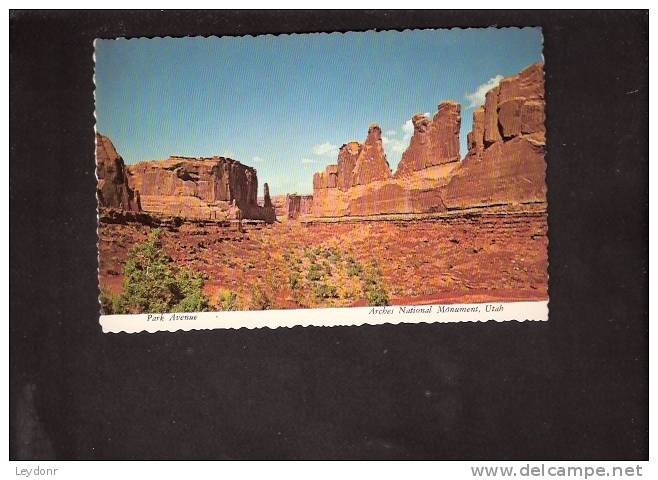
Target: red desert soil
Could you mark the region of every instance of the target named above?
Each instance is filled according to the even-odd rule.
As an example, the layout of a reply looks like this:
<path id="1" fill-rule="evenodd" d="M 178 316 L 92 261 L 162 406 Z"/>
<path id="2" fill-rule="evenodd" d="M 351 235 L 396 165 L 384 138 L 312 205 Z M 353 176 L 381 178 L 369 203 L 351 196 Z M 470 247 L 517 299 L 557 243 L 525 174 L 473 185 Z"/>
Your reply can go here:
<path id="1" fill-rule="evenodd" d="M 375 259 L 380 269 L 382 282 L 393 304 L 456 303 L 547 299 L 547 221 L 545 212 L 493 214 L 407 221 L 382 221 L 303 224 L 294 220 L 270 225 L 246 226 L 241 233 L 237 226 L 205 225 L 186 223 L 176 229 L 162 229 L 162 246 L 176 263 L 207 274 L 206 290 L 213 304 L 221 288 L 237 292 L 239 301 L 247 308 L 253 285 L 259 285 L 273 300 L 272 308 L 351 306 L 366 304 L 358 282 L 348 275 L 340 262 L 351 257 L 364 266 Z M 99 226 L 100 284 L 102 289 L 115 293 L 121 292 L 122 271 L 128 250 L 137 242 L 145 240 L 151 227 L 135 223 L 123 224 L 103 224 Z M 317 299 L 305 279 L 291 289 L 290 277 L 294 269 L 306 279 L 309 254 L 313 248 L 318 252 L 319 265 L 328 270 L 324 281 L 338 286 L 338 293 L 330 298 Z"/>

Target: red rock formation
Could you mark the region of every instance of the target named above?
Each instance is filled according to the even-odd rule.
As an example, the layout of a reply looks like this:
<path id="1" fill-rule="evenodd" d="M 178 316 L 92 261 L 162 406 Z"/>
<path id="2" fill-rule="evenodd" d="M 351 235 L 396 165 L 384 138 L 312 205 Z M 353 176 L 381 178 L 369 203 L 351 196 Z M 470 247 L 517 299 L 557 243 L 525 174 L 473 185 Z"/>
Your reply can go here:
<path id="1" fill-rule="evenodd" d="M 403 154 L 395 174 L 396 177 L 401 177 L 426 168 L 431 162 L 432 141 L 431 140 L 431 120 L 423 114 L 418 113 L 412 117 L 412 121 L 414 129 L 413 135 L 410 141 L 410 144 Z"/>
<path id="2" fill-rule="evenodd" d="M 367 138 L 363 144 L 353 141 L 342 146 L 339 151 L 337 163 L 328 165 L 323 172 L 315 172 L 313 180 L 314 196 L 313 209 L 319 212 L 324 212 L 331 216 L 341 215 L 345 208 L 346 199 L 345 195 L 356 187 L 368 185 L 379 181 L 391 179 L 392 175 L 382 144 L 380 127 L 373 123 L 369 128 Z M 319 199 L 317 203 L 314 199 Z"/>
<path id="3" fill-rule="evenodd" d="M 484 150 L 480 158 L 474 157 L 465 159 L 462 166 L 450 181 L 443 195 L 444 202 L 448 209 L 462 209 L 503 205 L 517 205 L 546 201 L 544 145 L 520 136 L 505 142 L 496 142 Z"/>
<path id="4" fill-rule="evenodd" d="M 391 178 L 392 174 L 383 148 L 380 127 L 376 124 L 372 124 L 369 128 L 367 138 L 358 155 L 352 174 L 352 186 L 361 185 L 365 185 L 375 181 Z M 331 184 L 327 186 L 331 189 Z"/>
<path id="5" fill-rule="evenodd" d="M 264 208 L 273 209 L 273 206 L 272 201 L 270 197 L 269 187 L 268 183 L 264 183 L 263 190 L 264 188 L 264 193 L 263 206 Z"/>
<path id="6" fill-rule="evenodd" d="M 353 172 L 356 166 L 358 158 L 364 147 L 363 145 L 355 141 L 353 141 L 341 146 L 338 156 L 337 181 L 338 188 L 346 192 L 353 184 Z"/>
<path id="7" fill-rule="evenodd" d="M 273 223 L 276 219 L 276 214 L 275 209 L 270 196 L 269 187 L 268 183 L 264 183 L 263 187 L 264 191 L 264 198 L 262 208 L 261 206 L 257 206 L 249 211 L 246 211 L 246 214 L 251 218 L 257 219 L 265 221 L 269 223 Z"/>
<path id="8" fill-rule="evenodd" d="M 421 213 L 545 202 L 545 167 L 544 86 L 542 64 L 533 64 L 514 76 L 503 79 L 499 86 L 487 92 L 485 105 L 473 111 L 473 127 L 468 136 L 468 152 L 463 161 L 459 162 L 460 105 L 451 101 L 441 103 L 432 120 L 421 114 L 413 116 L 414 134 L 393 179 L 382 166 L 385 161 L 379 128 L 371 127 L 366 144 L 352 143 L 342 146 L 337 163 L 314 175 L 313 217 L 355 216 L 400 213 Z M 366 175 L 364 166 L 376 166 L 377 175 Z M 354 168 L 349 184 L 349 169 L 353 164 Z"/>
<path id="9" fill-rule="evenodd" d="M 209 203 L 217 201 L 236 202 L 240 208 L 246 208 L 257 205 L 257 177 L 255 169 L 243 165 L 238 161 L 223 157 L 199 158 L 173 156 L 166 160 L 141 162 L 128 167 L 130 183 L 138 190 L 143 198 L 150 196 L 192 196 Z"/>
<path id="10" fill-rule="evenodd" d="M 527 67 L 518 74 L 505 78 L 500 82 L 498 104 L 501 105 L 508 101 L 516 98 L 535 99 L 544 99 L 544 82 L 543 63 L 535 63 Z"/>
<path id="11" fill-rule="evenodd" d="M 351 142 L 341 147 L 336 164 L 327 166 L 324 172 L 319 172 L 314 175 L 313 215 L 334 217 L 400 213 L 415 213 L 441 211 L 446 210 L 437 190 L 446 184 L 450 174 L 459 164 L 459 142 L 460 106 L 454 102 L 443 102 L 432 121 L 422 115 L 413 116 L 416 132 L 407 153 L 406 162 L 393 179 L 382 145 L 380 128 L 374 124 L 370 126 L 365 144 Z"/>
<path id="12" fill-rule="evenodd" d="M 328 165 L 323 172 L 315 172 L 313 182 L 314 189 L 328 189 L 338 188 L 342 191 L 346 191 L 355 186 L 368 184 L 375 181 L 391 178 L 392 174 L 383 148 L 380 127 L 373 123 L 369 128 L 366 140 L 363 144 L 353 141 L 343 145 L 339 151 L 337 163 Z"/>
<path id="13" fill-rule="evenodd" d="M 403 154 L 395 174 L 398 178 L 408 176 L 419 170 L 438 165 L 459 161 L 460 157 L 459 133 L 461 122 L 461 106 L 455 101 L 446 101 L 439 104 L 437 112 L 432 120 L 421 114 L 417 114 L 412 117 L 412 122 L 414 126 L 414 132 L 408 148 Z"/>
<path id="14" fill-rule="evenodd" d="M 144 161 L 128 167 L 129 184 L 140 193 L 140 200 L 145 211 L 158 214 L 171 215 L 197 219 L 223 219 L 238 209 L 242 218 L 247 219 L 274 220 L 274 210 L 269 197 L 269 188 L 265 196 L 264 206 L 259 206 L 257 201 L 258 183 L 256 170 L 232 159 L 222 157 L 198 158 L 174 156 L 161 161 Z"/>
<path id="15" fill-rule="evenodd" d="M 271 200 L 275 211 L 276 217 L 287 217 L 287 210 L 286 199 L 288 194 L 283 195 L 272 195 Z M 260 196 L 259 198 L 259 204 L 263 200 Z"/>
<path id="16" fill-rule="evenodd" d="M 331 164 L 326 167 L 324 172 L 315 172 L 313 181 L 314 189 L 336 188 L 338 181 L 338 164 Z"/>
<path id="17" fill-rule="evenodd" d="M 97 188 L 98 202 L 100 207 L 118 208 L 127 211 L 141 211 L 139 192 L 134 192 L 129 186 L 124 162 L 121 156 L 117 152 L 110 139 L 96 132 L 96 172 L 98 181 Z"/>
<path id="18" fill-rule="evenodd" d="M 480 155 L 484 148 L 484 135 L 485 115 L 485 111 L 484 107 L 479 107 L 473 113 L 472 131 L 467 134 L 467 141 L 468 155 Z"/>
<path id="19" fill-rule="evenodd" d="M 459 161 L 460 159 L 460 143 L 459 139 L 461 123 L 461 107 L 459 103 L 454 101 L 443 101 L 439 106 L 432 122 L 432 128 L 436 130 L 432 150 L 435 163 L 431 165 L 435 165 Z"/>
<path id="20" fill-rule="evenodd" d="M 537 63 L 531 65 L 516 75 L 504 78 L 497 87 L 489 91 L 486 96 L 485 109 L 485 128 L 484 141 L 487 146 L 505 139 L 510 139 L 522 134 L 545 133 L 543 109 L 544 87 L 543 64 Z M 535 136 L 538 140 L 541 135 Z M 525 119 L 524 129 L 522 127 Z"/>
<path id="21" fill-rule="evenodd" d="M 484 114 L 484 145 L 487 146 L 495 142 L 501 141 L 501 137 L 498 125 L 498 97 L 499 87 L 496 87 L 488 91 L 485 97 Z"/>
<path id="22" fill-rule="evenodd" d="M 312 213 L 313 201 L 313 195 L 309 195 L 287 194 L 286 199 L 285 208 L 287 219 L 296 219 L 302 216 L 306 216 Z"/>
<path id="23" fill-rule="evenodd" d="M 372 182 L 366 185 L 356 185 L 345 191 L 335 188 L 320 188 L 314 190 L 312 215 L 318 217 L 331 217 L 354 216 L 400 213 L 416 213 L 445 211 L 445 207 L 440 197 L 440 190 L 448 181 L 452 172 L 459 166 L 459 162 L 452 162 L 447 164 L 430 167 L 404 178 L 389 178 Z"/>
<path id="24" fill-rule="evenodd" d="M 457 209 L 542 202 L 546 202 L 545 166 L 544 85 L 542 63 L 529 66 L 517 75 L 503 79 L 498 86 L 487 93 L 484 109 L 477 109 L 473 115 L 473 129 L 469 136 L 468 153 L 445 190 L 443 197 L 447 209 Z"/>
<path id="25" fill-rule="evenodd" d="M 528 100 L 522 105 L 521 112 L 521 133 L 526 134 L 535 135 L 537 139 L 541 140 L 542 135 L 545 142 L 545 124 L 544 101 L 540 99 L 536 100 Z"/>

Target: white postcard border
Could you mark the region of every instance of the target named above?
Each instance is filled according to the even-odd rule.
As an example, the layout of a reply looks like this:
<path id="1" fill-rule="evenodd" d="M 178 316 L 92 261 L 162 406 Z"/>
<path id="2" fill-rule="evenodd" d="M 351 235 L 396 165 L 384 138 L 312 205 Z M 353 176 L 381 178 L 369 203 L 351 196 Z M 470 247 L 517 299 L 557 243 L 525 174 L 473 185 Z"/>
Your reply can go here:
<path id="1" fill-rule="evenodd" d="M 304 326 L 319 326 L 323 327 L 417 323 L 440 323 L 502 321 L 548 321 L 548 300 L 540 301 L 496 302 L 460 304 L 444 304 L 401 306 L 305 309 L 251 311 L 233 311 L 178 313 L 162 313 L 119 315 L 100 315 L 100 323 L 104 333 L 135 333 L 144 332 L 205 330 L 246 328 L 250 329 Z"/>

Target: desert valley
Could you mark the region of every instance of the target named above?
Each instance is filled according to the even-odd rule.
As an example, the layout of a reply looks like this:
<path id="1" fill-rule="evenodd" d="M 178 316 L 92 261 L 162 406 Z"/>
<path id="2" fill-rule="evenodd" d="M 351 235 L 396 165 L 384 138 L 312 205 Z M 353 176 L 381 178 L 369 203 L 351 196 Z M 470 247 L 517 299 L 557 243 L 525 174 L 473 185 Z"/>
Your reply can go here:
<path id="1" fill-rule="evenodd" d="M 394 173 L 387 161 L 379 125 L 364 125 L 364 143 L 352 140 L 340 147 L 337 160 L 312 177 L 313 195 L 270 191 L 266 181 L 260 189 L 256 169 L 233 159 L 217 156 L 201 158 L 178 156 L 126 165 L 109 138 L 96 134 L 99 217 L 99 279 L 104 313 L 117 313 L 116 298 L 126 291 L 126 278 L 134 268 L 130 250 L 150 240 L 172 265 L 196 274 L 210 310 L 275 309 L 370 305 L 409 305 L 547 299 L 547 223 L 543 65 L 536 62 L 487 91 L 485 105 L 473 111 L 473 127 L 467 138 L 468 153 L 460 158 L 461 105 L 453 100 L 441 101 L 434 116 L 412 115 L 414 133 Z M 139 313 L 139 307 L 133 306 L 121 312 Z"/>

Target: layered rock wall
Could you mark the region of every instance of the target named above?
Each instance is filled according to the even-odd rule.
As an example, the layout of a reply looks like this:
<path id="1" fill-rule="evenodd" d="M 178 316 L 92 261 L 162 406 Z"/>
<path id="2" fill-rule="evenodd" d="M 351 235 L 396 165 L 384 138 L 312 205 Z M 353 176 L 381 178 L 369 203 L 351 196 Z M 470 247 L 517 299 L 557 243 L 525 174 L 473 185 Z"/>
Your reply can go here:
<path id="1" fill-rule="evenodd" d="M 272 202 L 276 217 L 279 218 L 279 217 L 283 218 L 287 217 L 287 210 L 286 199 L 289 194 L 283 195 L 275 195 L 271 196 L 271 202 Z M 264 203 L 264 198 L 259 197 L 259 202 L 260 204 Z"/>
<path id="2" fill-rule="evenodd" d="M 96 173 L 98 181 L 97 186 L 97 194 L 99 206 L 105 208 L 114 208 L 129 211 L 137 212 L 141 210 L 139 193 L 134 192 L 128 183 L 127 171 L 122 157 L 118 154 L 114 146 L 109 138 L 96 132 Z"/>
<path id="3" fill-rule="evenodd" d="M 313 180 L 313 189 L 332 189 L 337 188 L 342 191 L 347 191 L 354 186 L 365 185 L 377 181 L 391 178 L 392 174 L 383 147 L 380 127 L 373 123 L 369 128 L 367 138 L 363 144 L 353 141 L 341 146 L 336 164 L 327 165 L 324 171 L 315 173 Z"/>
<path id="4" fill-rule="evenodd" d="M 285 207 L 286 217 L 289 219 L 296 219 L 305 216 L 312 214 L 313 204 L 313 195 L 308 195 L 288 194 L 286 196 Z"/>
<path id="5" fill-rule="evenodd" d="M 440 212 L 446 210 L 439 193 L 440 188 L 446 184 L 452 171 L 459 166 L 459 130 L 461 122 L 460 107 L 456 102 L 448 101 L 439 105 L 437 112 L 432 120 L 421 114 L 413 117 L 415 132 L 395 175 L 391 173 L 382 144 L 381 130 L 376 124 L 370 125 L 365 143 L 351 142 L 341 146 L 337 163 L 327 166 L 325 170 L 314 174 L 313 215 L 319 217 L 357 216 L 402 213 Z"/>
<path id="6" fill-rule="evenodd" d="M 342 191 L 346 191 L 353 186 L 353 173 L 357 163 L 357 161 L 363 149 L 363 145 L 358 142 L 353 141 L 341 146 L 338 156 L 336 176 L 337 174 L 336 183 L 337 187 Z"/>
<path id="7" fill-rule="evenodd" d="M 486 94 L 484 105 L 473 112 L 473 127 L 467 138 L 468 153 L 460 163 L 459 136 L 461 121 L 461 106 L 455 101 L 441 102 L 433 119 L 418 113 L 412 118 L 414 133 L 395 173 L 391 175 L 381 143 L 381 132 L 376 125 L 370 127 L 366 143 L 351 142 L 342 146 L 336 163 L 315 174 L 312 214 L 317 217 L 331 217 L 373 215 L 397 213 L 425 213 L 546 202 L 545 170 L 544 81 L 542 63 L 529 66 L 518 74 L 504 79 Z"/>
<path id="8" fill-rule="evenodd" d="M 275 217 L 268 187 L 264 190 L 264 206 L 259 206 L 257 201 L 258 183 L 256 170 L 230 158 L 219 157 L 199 158 L 173 156 L 165 160 L 141 162 L 128 167 L 128 178 L 130 186 L 139 192 L 143 210 L 156 214 L 177 216 L 198 219 L 222 219 L 236 217 L 272 221 Z"/>
<path id="9" fill-rule="evenodd" d="M 403 154 L 395 174 L 397 178 L 409 176 L 418 171 L 434 166 L 459 161 L 460 155 L 459 133 L 461 124 L 461 107 L 456 101 L 446 101 L 439 104 L 437 112 L 431 120 L 423 114 L 417 114 L 412 117 L 414 132 L 409 145 Z"/>
<path id="10" fill-rule="evenodd" d="M 352 172 L 352 186 L 365 185 L 377 181 L 391 178 L 392 174 L 385 154 L 382 142 L 381 130 L 378 125 L 372 124 L 369 128 L 367 137 L 361 149 Z"/>
<path id="11" fill-rule="evenodd" d="M 544 81 L 542 64 L 538 63 L 529 66 L 518 74 L 503 79 L 498 86 L 487 93 L 484 107 L 473 111 L 473 128 L 468 137 L 468 153 L 443 194 L 444 201 L 448 209 L 461 209 L 502 205 L 516 205 L 546 201 L 545 168 Z"/>

